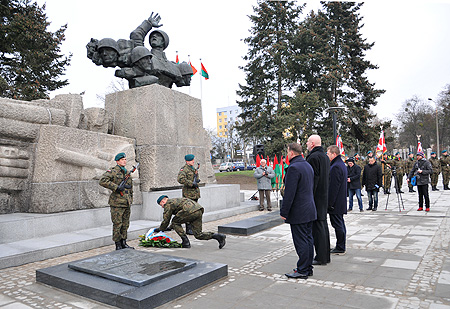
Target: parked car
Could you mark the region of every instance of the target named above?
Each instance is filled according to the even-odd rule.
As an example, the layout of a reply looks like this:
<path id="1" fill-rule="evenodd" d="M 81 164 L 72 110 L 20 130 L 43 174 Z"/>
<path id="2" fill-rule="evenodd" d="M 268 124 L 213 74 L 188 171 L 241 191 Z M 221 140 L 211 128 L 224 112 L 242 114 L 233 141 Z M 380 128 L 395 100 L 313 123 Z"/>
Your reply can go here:
<path id="1" fill-rule="evenodd" d="M 222 163 L 219 167 L 219 171 L 221 172 L 225 171 L 229 172 L 232 171 L 233 167 L 233 163 L 229 162 L 226 162 Z"/>
<path id="2" fill-rule="evenodd" d="M 233 162 L 233 166 L 232 170 L 234 171 L 238 171 L 251 170 L 256 169 L 256 165 L 250 165 L 244 166 L 246 165 L 242 162 L 235 162 L 234 164 Z"/>

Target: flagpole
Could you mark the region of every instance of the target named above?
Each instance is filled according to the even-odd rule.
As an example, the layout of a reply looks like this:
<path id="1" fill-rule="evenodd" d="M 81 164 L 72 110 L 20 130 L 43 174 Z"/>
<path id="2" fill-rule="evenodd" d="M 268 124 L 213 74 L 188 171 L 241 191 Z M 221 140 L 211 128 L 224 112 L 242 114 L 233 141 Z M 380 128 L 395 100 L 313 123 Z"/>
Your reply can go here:
<path id="1" fill-rule="evenodd" d="M 202 76 L 203 75 L 199 74 L 200 81 L 200 85 L 201 97 L 201 102 L 203 100 L 202 97 L 203 99 L 202 92 Z M 201 63 L 201 59 L 200 57 L 200 61 Z"/>

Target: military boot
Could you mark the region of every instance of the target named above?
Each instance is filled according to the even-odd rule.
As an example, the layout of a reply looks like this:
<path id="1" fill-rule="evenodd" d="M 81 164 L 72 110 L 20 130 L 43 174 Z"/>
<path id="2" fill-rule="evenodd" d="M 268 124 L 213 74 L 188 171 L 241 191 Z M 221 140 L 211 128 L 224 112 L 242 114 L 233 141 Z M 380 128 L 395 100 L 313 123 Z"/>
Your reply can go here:
<path id="1" fill-rule="evenodd" d="M 117 242 L 115 242 L 116 248 L 116 250 L 124 249 L 122 247 L 121 241 Z"/>
<path id="2" fill-rule="evenodd" d="M 450 190 L 449 186 L 447 185 L 445 185 L 444 188 L 444 190 Z"/>
<path id="3" fill-rule="evenodd" d="M 189 235 L 194 235 L 192 228 L 192 225 L 190 223 L 186 223 L 186 234 Z"/>
<path id="4" fill-rule="evenodd" d="M 122 239 L 121 241 L 121 245 L 123 249 L 127 248 L 134 249 L 134 247 L 132 247 L 127 244 L 125 239 Z"/>
<path id="5" fill-rule="evenodd" d="M 218 233 L 216 233 L 212 235 L 212 238 L 217 240 L 219 243 L 219 249 L 222 249 L 225 245 L 226 243 L 225 238 L 226 240 L 226 235 Z"/>
<path id="6" fill-rule="evenodd" d="M 438 186 L 433 186 L 435 187 L 435 191 L 439 191 L 440 190 L 436 187 Z"/>
<path id="7" fill-rule="evenodd" d="M 185 235 L 183 236 L 181 236 L 182 242 L 182 248 L 191 248 L 190 242 L 187 236 Z"/>
<path id="8" fill-rule="evenodd" d="M 417 192 L 412 188 L 414 187 L 409 187 L 409 192 L 412 193 Z"/>
<path id="9" fill-rule="evenodd" d="M 432 185 L 432 191 L 436 191 L 436 186 Z"/>

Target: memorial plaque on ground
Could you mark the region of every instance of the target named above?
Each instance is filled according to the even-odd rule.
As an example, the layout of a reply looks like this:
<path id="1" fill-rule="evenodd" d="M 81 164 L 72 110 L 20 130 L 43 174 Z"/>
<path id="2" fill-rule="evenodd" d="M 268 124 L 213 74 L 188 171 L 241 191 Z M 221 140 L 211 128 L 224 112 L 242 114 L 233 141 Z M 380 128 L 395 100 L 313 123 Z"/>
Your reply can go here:
<path id="1" fill-rule="evenodd" d="M 262 215 L 238 221 L 226 224 L 227 225 L 218 226 L 218 233 L 241 235 L 245 235 L 246 236 L 283 224 L 284 220 L 280 218 L 279 212 L 273 212 Z"/>
<path id="2" fill-rule="evenodd" d="M 129 249 L 115 251 L 106 254 L 71 263 L 67 266 L 72 269 L 128 284 L 135 286 L 142 286 L 186 270 L 192 268 L 197 264 L 195 261 L 172 257 Z"/>

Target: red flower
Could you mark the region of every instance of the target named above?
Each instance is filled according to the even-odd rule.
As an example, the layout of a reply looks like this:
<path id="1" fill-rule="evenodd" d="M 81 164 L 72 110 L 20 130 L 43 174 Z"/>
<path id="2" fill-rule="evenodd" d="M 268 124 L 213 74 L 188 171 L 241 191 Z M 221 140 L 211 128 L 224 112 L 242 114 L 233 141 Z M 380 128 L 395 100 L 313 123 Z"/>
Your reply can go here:
<path id="1" fill-rule="evenodd" d="M 171 242 L 169 238 L 166 238 L 166 242 L 169 243 Z"/>

